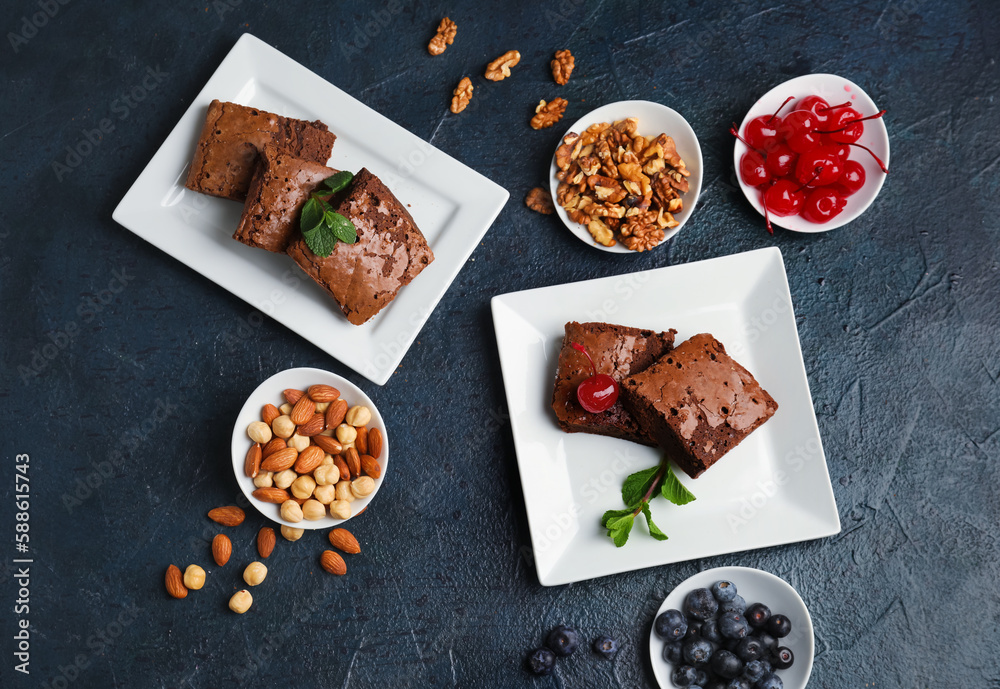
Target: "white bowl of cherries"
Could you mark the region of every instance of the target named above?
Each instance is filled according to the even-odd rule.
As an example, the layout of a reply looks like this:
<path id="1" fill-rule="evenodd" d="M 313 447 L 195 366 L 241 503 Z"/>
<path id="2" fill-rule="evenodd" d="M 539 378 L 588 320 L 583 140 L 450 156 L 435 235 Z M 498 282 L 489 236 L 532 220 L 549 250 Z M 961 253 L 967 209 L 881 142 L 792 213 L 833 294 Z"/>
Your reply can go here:
<path id="1" fill-rule="evenodd" d="M 764 216 L 769 231 L 773 233 L 772 224 L 794 231 L 813 233 L 827 231 L 851 222 L 868 208 L 880 191 L 889 168 L 889 140 L 881 111 L 861 88 L 849 80 L 830 74 L 811 74 L 792 79 L 779 85 L 760 98 L 747 114 L 738 130 L 734 127 L 730 130 L 736 137 L 734 161 L 740 186 L 750 203 Z"/>

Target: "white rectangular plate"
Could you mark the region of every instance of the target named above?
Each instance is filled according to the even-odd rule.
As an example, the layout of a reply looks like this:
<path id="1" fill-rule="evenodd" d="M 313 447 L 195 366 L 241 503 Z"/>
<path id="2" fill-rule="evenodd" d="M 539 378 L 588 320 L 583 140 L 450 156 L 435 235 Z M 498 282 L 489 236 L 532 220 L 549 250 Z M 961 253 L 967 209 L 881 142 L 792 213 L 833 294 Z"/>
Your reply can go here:
<path id="1" fill-rule="evenodd" d="M 556 585 L 652 566 L 830 536 L 841 528 L 803 363 L 781 251 L 770 248 L 720 258 L 625 275 L 494 296 L 492 310 L 537 573 L 542 585 Z M 626 475 L 658 464 L 660 451 L 630 442 L 591 434 L 567 434 L 558 427 L 551 406 L 552 388 L 566 321 L 605 322 L 656 330 L 676 329 L 678 343 L 698 333 L 711 332 L 780 404 L 776 414 L 696 481 L 675 470 L 698 500 L 680 508 L 659 497 L 650 503 L 654 521 L 670 538 L 663 543 L 649 538 L 644 518 L 637 518 L 627 545 L 617 549 L 599 523 L 604 510 L 623 508 L 620 489 Z"/>
<path id="2" fill-rule="evenodd" d="M 220 65 L 115 210 L 113 218 L 128 229 L 262 311 L 379 385 L 386 383 L 430 315 L 507 200 L 509 192 L 363 104 L 272 47 L 245 33 Z M 354 172 L 365 166 L 380 178 L 409 209 L 435 254 L 435 260 L 379 314 L 363 326 L 350 325 L 331 296 L 302 272 L 289 257 L 250 247 L 231 239 L 243 209 L 240 203 L 192 192 L 183 186 L 210 101 L 214 99 L 237 102 L 291 117 L 324 121 L 337 136 L 329 166 Z"/>

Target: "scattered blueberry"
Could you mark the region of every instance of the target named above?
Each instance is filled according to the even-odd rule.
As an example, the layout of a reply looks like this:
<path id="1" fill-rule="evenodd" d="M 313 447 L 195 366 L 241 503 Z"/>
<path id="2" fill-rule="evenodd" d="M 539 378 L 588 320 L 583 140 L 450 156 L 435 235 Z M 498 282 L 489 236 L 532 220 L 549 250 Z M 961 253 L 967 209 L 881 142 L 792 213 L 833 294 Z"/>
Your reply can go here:
<path id="1" fill-rule="evenodd" d="M 780 647 L 773 653 L 772 664 L 775 669 L 782 670 L 791 667 L 794 661 L 794 656 L 791 650 L 786 647 Z"/>
<path id="2" fill-rule="evenodd" d="M 684 608 L 688 616 L 696 618 L 700 620 L 707 620 L 715 616 L 720 606 L 708 588 L 700 588 L 694 590 L 689 593 L 685 601 Z"/>
<path id="3" fill-rule="evenodd" d="M 727 613 L 718 617 L 718 629 L 720 634 L 727 639 L 743 639 L 749 634 L 749 626 L 745 618 L 737 613 Z"/>
<path id="4" fill-rule="evenodd" d="M 720 612 L 735 612 L 741 614 L 745 612 L 747 605 L 744 599 L 740 595 L 736 595 L 732 600 L 720 604 Z"/>
<path id="5" fill-rule="evenodd" d="M 770 609 L 762 603 L 755 603 L 746 609 L 744 615 L 746 619 L 752 627 L 757 628 L 763 627 L 771 616 Z"/>
<path id="6" fill-rule="evenodd" d="M 535 650 L 530 653 L 527 659 L 527 665 L 530 672 L 536 675 L 550 675 L 554 668 L 556 658 L 553 652 L 546 648 L 541 648 Z"/>
<path id="7" fill-rule="evenodd" d="M 748 637 L 741 640 L 737 649 L 736 653 L 739 658 L 745 662 L 749 662 L 764 657 L 767 651 L 759 639 L 752 637 Z"/>
<path id="8" fill-rule="evenodd" d="M 753 632 L 753 636 L 761 642 L 765 649 L 770 650 L 777 648 L 778 643 L 775 637 L 763 630 L 759 629 Z"/>
<path id="9" fill-rule="evenodd" d="M 688 630 L 688 625 L 683 614 L 679 611 L 674 609 L 669 609 L 660 614 L 656 619 L 654 623 L 654 632 L 661 638 L 665 640 L 679 640 L 685 637 Z"/>
<path id="10" fill-rule="evenodd" d="M 783 689 L 783 682 L 776 674 L 772 673 L 767 675 L 755 684 L 755 689 Z"/>
<path id="11" fill-rule="evenodd" d="M 682 687 L 687 687 L 696 686 L 696 682 L 699 674 L 695 668 L 687 665 L 678 665 L 673 671 L 671 678 L 675 686 Z"/>
<path id="12" fill-rule="evenodd" d="M 714 650 L 713 644 L 701 638 L 698 638 L 684 643 L 683 648 L 683 655 L 685 662 L 692 666 L 699 667 L 705 665 L 709 660 Z"/>
<path id="13" fill-rule="evenodd" d="M 606 635 L 598 636 L 593 642 L 592 647 L 593 651 L 600 656 L 607 659 L 612 659 L 617 653 L 619 649 L 619 645 L 617 641 Z"/>
<path id="14" fill-rule="evenodd" d="M 681 641 L 667 642 L 664 647 L 663 654 L 664 660 L 673 665 L 675 665 L 681 662 L 683 658 L 683 645 Z"/>
<path id="15" fill-rule="evenodd" d="M 713 654 L 710 661 L 711 668 L 716 674 L 725 679 L 732 679 L 740 675 L 743 671 L 743 664 L 737 656 L 730 651 L 720 650 Z"/>
<path id="16" fill-rule="evenodd" d="M 753 660 L 745 664 L 743 677 L 753 684 L 757 682 L 765 676 L 771 673 L 770 665 L 766 661 L 760 660 Z"/>
<path id="17" fill-rule="evenodd" d="M 769 633 L 775 637 L 780 638 L 786 637 L 791 632 L 791 623 L 788 617 L 781 614 L 777 614 L 771 616 L 767 621 L 765 628 Z"/>
<path id="18" fill-rule="evenodd" d="M 564 625 L 559 625 L 550 631 L 546 640 L 546 645 L 556 654 L 563 657 L 571 655 L 575 652 L 579 644 L 579 634 L 573 629 Z"/>
<path id="19" fill-rule="evenodd" d="M 711 591 L 716 600 L 720 603 L 724 603 L 733 600 L 737 594 L 736 586 L 732 582 L 726 581 L 719 581 L 712 585 Z"/>
<path id="20" fill-rule="evenodd" d="M 718 630 L 717 619 L 712 619 L 704 622 L 700 629 L 700 637 L 716 644 L 722 644 L 723 639 Z"/>

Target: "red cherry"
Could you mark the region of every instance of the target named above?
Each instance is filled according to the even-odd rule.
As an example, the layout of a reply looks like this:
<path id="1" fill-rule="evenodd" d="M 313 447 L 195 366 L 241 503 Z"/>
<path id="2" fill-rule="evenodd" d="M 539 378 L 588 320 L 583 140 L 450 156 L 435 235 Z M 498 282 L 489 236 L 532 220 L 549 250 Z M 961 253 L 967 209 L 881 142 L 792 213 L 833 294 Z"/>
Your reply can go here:
<path id="1" fill-rule="evenodd" d="M 577 399 L 581 406 L 590 413 L 600 413 L 608 410 L 617 401 L 619 393 L 618 383 L 609 375 L 597 373 L 593 360 L 583 345 L 573 342 L 571 346 L 586 356 L 592 369 L 592 376 L 581 382 L 577 388 Z"/>
<path id="2" fill-rule="evenodd" d="M 796 110 L 786 116 L 782 122 L 779 132 L 783 137 L 790 148 L 797 153 L 803 153 L 814 148 L 820 144 L 820 135 L 814 132 L 816 128 L 814 117 L 810 111 Z"/>
<path id="3" fill-rule="evenodd" d="M 844 169 L 842 160 L 838 157 L 836 148 L 821 146 L 800 155 L 796 165 L 795 176 L 800 184 L 815 186 L 824 186 L 836 182 L 840 177 Z"/>
<path id="4" fill-rule="evenodd" d="M 762 115 L 748 122 L 744 131 L 744 135 L 747 143 L 753 148 L 767 150 L 780 141 L 778 133 L 778 129 L 781 119 L 770 115 Z"/>
<path id="5" fill-rule="evenodd" d="M 798 110 L 804 110 L 813 114 L 817 126 L 823 127 L 827 122 L 829 118 L 828 111 L 830 107 L 826 100 L 818 96 L 810 95 L 799 100 L 795 107 Z"/>
<path id="6" fill-rule="evenodd" d="M 852 160 L 847 160 L 844 165 L 844 170 L 837 182 L 837 186 L 843 188 L 846 192 L 845 196 L 851 195 L 857 192 L 864 186 L 866 179 L 866 174 L 864 168 L 859 162 Z"/>
<path id="7" fill-rule="evenodd" d="M 740 166 L 740 172 L 742 180 L 748 185 L 753 186 L 759 186 L 770 181 L 771 177 L 765 165 L 765 159 L 761 154 L 754 150 L 749 150 L 741 157 Z"/>
<path id="8" fill-rule="evenodd" d="M 806 198 L 800 214 L 804 219 L 817 224 L 824 224 L 840 214 L 846 205 L 846 198 L 837 193 L 835 189 L 828 187 L 814 189 Z"/>
<path id="9" fill-rule="evenodd" d="M 773 148 L 768 151 L 765 161 L 768 172 L 776 178 L 785 176 L 790 174 L 794 167 L 798 154 L 793 151 L 785 143 L 777 143 Z"/>
<path id="10" fill-rule="evenodd" d="M 778 179 L 764 191 L 764 203 L 770 212 L 781 217 L 789 216 L 798 214 L 804 202 L 805 196 L 798 186 L 789 179 Z"/>
<path id="11" fill-rule="evenodd" d="M 821 145 L 829 147 L 835 148 L 837 156 L 843 161 L 849 157 L 850 151 L 850 145 L 848 144 L 834 141 L 829 134 L 823 134 L 821 137 Z"/>
<path id="12" fill-rule="evenodd" d="M 860 113 L 853 108 L 847 107 L 836 111 L 831 117 L 826 126 L 826 130 L 820 133 L 828 134 L 830 139 L 839 143 L 852 143 L 857 141 L 865 130 Z"/>

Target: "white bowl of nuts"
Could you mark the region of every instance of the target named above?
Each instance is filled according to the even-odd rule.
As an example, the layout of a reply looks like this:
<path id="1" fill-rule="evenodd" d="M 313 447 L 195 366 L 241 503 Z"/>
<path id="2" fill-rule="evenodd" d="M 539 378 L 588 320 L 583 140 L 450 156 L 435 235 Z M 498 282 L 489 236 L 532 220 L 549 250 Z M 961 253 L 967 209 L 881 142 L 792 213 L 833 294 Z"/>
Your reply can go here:
<path id="1" fill-rule="evenodd" d="M 371 399 L 357 386 L 340 376 L 316 368 L 296 368 L 283 371 L 264 381 L 249 397 L 238 415 L 232 436 L 232 455 L 234 472 L 241 489 L 251 504 L 267 518 L 290 527 L 309 529 L 329 528 L 341 524 L 366 509 L 384 481 L 389 453 L 384 421 Z"/>
<path id="2" fill-rule="evenodd" d="M 550 172 L 550 188 L 556 212 L 572 233 L 589 245 L 608 252 L 621 253 L 641 252 L 655 248 L 680 231 L 695 209 L 702 185 L 702 153 L 696 134 L 686 119 L 669 107 L 653 102 L 636 100 L 611 103 L 590 112 L 571 126 L 554 154 Z"/>

